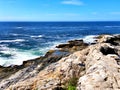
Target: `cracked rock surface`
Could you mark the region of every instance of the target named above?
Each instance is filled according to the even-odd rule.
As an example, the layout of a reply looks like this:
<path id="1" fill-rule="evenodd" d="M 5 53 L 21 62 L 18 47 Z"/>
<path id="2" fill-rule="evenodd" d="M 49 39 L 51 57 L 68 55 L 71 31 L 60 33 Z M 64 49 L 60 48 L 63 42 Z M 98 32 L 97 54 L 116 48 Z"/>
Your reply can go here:
<path id="1" fill-rule="evenodd" d="M 48 51 L 46 55 L 37 59 L 25 62 L 24 62 L 22 66 L 7 67 L 7 68 L 1 66 L 0 68 L 0 72 L 2 76 L 6 75 L 4 78 L 0 78 L 0 90 L 67 90 L 64 88 L 66 84 L 70 79 L 70 78 L 77 77 L 77 82 L 76 89 L 79 90 L 120 90 L 120 35 L 102 35 L 97 37 L 96 43 L 88 45 L 86 44 L 81 40 L 69 41 L 69 43 L 68 44 L 64 44 L 57 46 L 60 49 L 56 50 L 52 50 Z M 8 70 L 11 74 L 7 76 L 7 72 L 5 75 L 5 70 Z M 10 69 L 14 69 L 14 73 L 12 70 Z"/>

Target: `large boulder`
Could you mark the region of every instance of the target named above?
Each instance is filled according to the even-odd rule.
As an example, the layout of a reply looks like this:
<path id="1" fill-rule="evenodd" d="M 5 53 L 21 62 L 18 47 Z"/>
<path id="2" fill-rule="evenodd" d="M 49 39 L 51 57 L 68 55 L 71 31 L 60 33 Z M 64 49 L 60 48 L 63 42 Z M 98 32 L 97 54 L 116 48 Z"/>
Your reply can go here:
<path id="1" fill-rule="evenodd" d="M 79 78 L 78 85 L 77 89 L 80 90 L 119 90 L 120 88 L 120 66 L 117 62 L 116 59 L 119 59 L 120 60 L 118 55 L 115 53 L 110 54 L 112 53 L 110 53 L 106 55 L 100 51 L 99 50 L 101 47 L 102 46 L 98 47 L 100 46 L 96 46 L 93 48 L 92 46 L 89 53 L 86 59 L 85 65 L 86 69 L 86 73 L 81 77 Z M 103 45 L 102 47 L 106 46 L 107 45 Z"/>

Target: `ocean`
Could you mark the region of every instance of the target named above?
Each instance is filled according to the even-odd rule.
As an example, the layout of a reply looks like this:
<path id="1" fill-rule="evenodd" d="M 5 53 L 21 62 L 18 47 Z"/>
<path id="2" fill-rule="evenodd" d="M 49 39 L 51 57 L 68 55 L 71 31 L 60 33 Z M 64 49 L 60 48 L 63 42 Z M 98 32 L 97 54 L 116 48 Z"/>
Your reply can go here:
<path id="1" fill-rule="evenodd" d="M 111 21 L 107 22 L 109 21 L 104 22 L 100 21 L 101 22 L 0 22 L 0 65 L 6 66 L 13 65 L 21 65 L 23 61 L 32 59 L 43 55 L 50 49 L 54 49 L 56 45 L 67 42 L 69 40 L 77 39 L 81 39 L 83 38 L 85 42 L 89 42 L 88 43 L 93 41 L 93 37 L 97 35 L 104 34 L 120 34 L 120 22 L 116 21 L 116 22 Z"/>

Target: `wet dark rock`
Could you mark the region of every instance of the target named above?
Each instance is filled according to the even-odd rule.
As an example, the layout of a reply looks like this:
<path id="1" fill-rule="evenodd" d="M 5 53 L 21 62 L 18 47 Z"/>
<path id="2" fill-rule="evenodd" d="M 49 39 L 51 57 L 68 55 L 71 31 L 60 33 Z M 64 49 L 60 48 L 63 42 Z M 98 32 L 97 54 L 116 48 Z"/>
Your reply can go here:
<path id="1" fill-rule="evenodd" d="M 118 35 L 111 37 L 107 38 L 106 43 L 109 43 L 113 45 L 120 45 L 120 35 Z"/>
<path id="2" fill-rule="evenodd" d="M 72 53 L 76 51 L 79 51 L 86 48 L 86 47 L 90 45 L 88 44 L 83 42 L 83 40 L 71 40 L 70 42 L 69 40 L 67 44 L 61 44 L 57 46 L 56 47 L 56 48 L 60 48 L 62 51 L 71 52 Z"/>
<path id="3" fill-rule="evenodd" d="M 83 40 L 72 40 L 67 42 L 70 43 L 68 44 L 75 46 L 79 46 L 85 44 Z"/>
<path id="4" fill-rule="evenodd" d="M 69 43 L 67 44 L 61 44 L 55 47 L 58 48 L 72 48 L 74 46 L 88 46 L 88 44 L 83 42 L 83 40 L 72 40 L 67 42 Z"/>
<path id="5" fill-rule="evenodd" d="M 107 47 L 101 47 L 100 50 L 103 54 L 103 55 L 114 54 L 118 55 L 117 52 L 118 51 L 113 48 Z"/>
<path id="6" fill-rule="evenodd" d="M 61 44 L 55 47 L 58 48 L 71 48 L 73 46 L 69 44 Z"/>
<path id="7" fill-rule="evenodd" d="M 45 57 L 52 56 L 63 56 L 68 54 L 70 53 L 62 50 L 49 50 L 45 55 Z"/>
<path id="8" fill-rule="evenodd" d="M 56 87 L 51 90 L 66 90 L 64 88 L 60 87 Z"/>

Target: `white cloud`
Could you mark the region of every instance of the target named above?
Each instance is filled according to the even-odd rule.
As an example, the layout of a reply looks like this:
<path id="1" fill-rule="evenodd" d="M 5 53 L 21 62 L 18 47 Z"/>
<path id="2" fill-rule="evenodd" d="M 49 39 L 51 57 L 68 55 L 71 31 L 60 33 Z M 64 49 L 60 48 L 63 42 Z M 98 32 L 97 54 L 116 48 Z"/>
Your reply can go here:
<path id="1" fill-rule="evenodd" d="M 62 4 L 75 5 L 84 5 L 82 4 L 84 3 L 79 0 L 66 0 L 62 1 Z"/>

